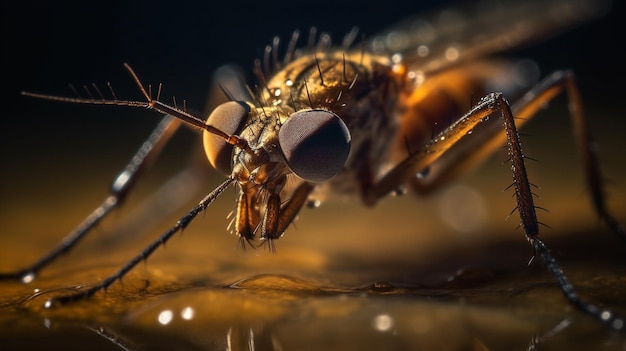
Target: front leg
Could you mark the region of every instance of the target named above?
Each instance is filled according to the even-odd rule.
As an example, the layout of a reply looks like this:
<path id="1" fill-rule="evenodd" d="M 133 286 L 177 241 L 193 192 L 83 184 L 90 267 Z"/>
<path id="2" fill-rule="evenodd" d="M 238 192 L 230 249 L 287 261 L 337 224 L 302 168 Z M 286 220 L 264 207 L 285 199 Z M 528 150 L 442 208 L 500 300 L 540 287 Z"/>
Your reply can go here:
<path id="1" fill-rule="evenodd" d="M 251 245 L 256 233 L 260 229 L 260 239 L 264 241 L 264 244 L 268 244 L 271 251 L 275 251 L 273 241 L 280 238 L 286 229 L 293 221 L 306 202 L 314 187 L 312 183 L 304 182 L 300 185 L 289 195 L 289 199 L 283 204 L 280 195 L 287 177 L 283 176 L 262 188 L 249 182 L 242 185 L 237 204 L 235 223 L 235 232 L 241 239 L 242 248 L 245 248 L 245 242 Z M 268 200 L 263 208 L 259 206 L 264 197 Z"/>
<path id="2" fill-rule="evenodd" d="M 278 193 L 272 194 L 269 197 L 263 220 L 261 238 L 269 245 L 270 251 L 275 251 L 273 241 L 280 238 L 288 226 L 292 223 L 299 212 L 306 202 L 310 194 L 314 188 L 313 184 L 306 182 L 302 182 L 290 196 L 289 200 L 285 204 L 281 204 L 280 196 Z"/>

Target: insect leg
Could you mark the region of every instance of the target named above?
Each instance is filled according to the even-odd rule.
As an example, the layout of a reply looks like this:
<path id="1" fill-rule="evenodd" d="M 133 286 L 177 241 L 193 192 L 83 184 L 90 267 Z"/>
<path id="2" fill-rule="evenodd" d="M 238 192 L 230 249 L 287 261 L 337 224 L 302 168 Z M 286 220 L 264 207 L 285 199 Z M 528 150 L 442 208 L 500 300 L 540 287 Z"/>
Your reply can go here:
<path id="1" fill-rule="evenodd" d="M 292 224 L 295 218 L 306 202 L 310 193 L 314 189 L 314 185 L 305 181 L 297 187 L 287 202 L 282 204 L 278 194 L 271 195 L 263 220 L 263 224 L 261 236 L 265 243 L 269 243 L 270 251 L 275 251 L 273 244 L 273 240 L 279 239 L 283 234 L 287 227 Z"/>
<path id="2" fill-rule="evenodd" d="M 451 148 L 455 145 L 465 136 L 472 133 L 473 129 L 499 109 L 494 103 L 493 97 L 487 96 L 482 99 L 467 113 L 433 138 L 421 149 L 415 152 L 411 152 L 409 156 L 395 166 L 380 179 L 374 182 L 371 186 L 363 187 L 362 192 L 363 201 L 367 204 L 372 205 L 382 198 L 396 190 L 398 186 L 430 167 L 443 156 L 447 155 Z"/>
<path id="3" fill-rule="evenodd" d="M 501 95 L 494 95 L 502 113 L 507 137 L 507 144 L 513 175 L 517 204 L 517 209 L 520 216 L 522 226 L 527 239 L 535 251 L 542 259 L 546 267 L 552 274 L 567 300 L 578 309 L 590 315 L 614 330 L 621 332 L 624 328 L 624 319 L 607 310 L 603 310 L 581 298 L 573 286 L 566 277 L 546 245 L 538 238 L 539 228 L 533 198 L 525 168 L 524 157 L 513 115 L 507 102 Z"/>
<path id="4" fill-rule="evenodd" d="M 292 224 L 295 218 L 308 199 L 309 195 L 314 188 L 313 183 L 303 182 L 289 195 L 289 199 L 283 203 L 280 194 L 280 189 L 270 189 L 271 187 L 265 188 L 266 194 L 260 195 L 257 191 L 257 187 L 251 187 L 241 192 L 238 202 L 235 233 L 241 238 L 242 248 L 245 241 L 251 244 L 257 230 L 260 230 L 260 237 L 273 253 L 275 251 L 273 241 L 279 239 L 290 224 Z M 259 196 L 268 196 L 267 205 L 262 214 L 254 205 Z M 283 185 L 278 185 L 281 189 Z M 286 181 L 283 177 L 282 182 Z"/>
<path id="5" fill-rule="evenodd" d="M 574 135 L 583 167 L 585 179 L 592 203 L 597 214 L 619 238 L 626 240 L 626 231 L 611 214 L 606 205 L 602 177 L 597 157 L 597 148 L 591 135 L 588 121 L 583 112 L 582 100 L 573 73 L 569 71 L 556 71 L 530 90 L 520 99 L 510 106 L 519 128 L 537 113 L 542 107 L 565 89 L 568 95 L 570 114 L 572 121 Z M 493 122 L 487 129 L 473 135 L 473 142 L 446 154 L 442 162 L 437 162 L 437 167 L 433 167 L 426 178 L 411 177 L 412 186 L 418 193 L 425 194 L 441 186 L 481 162 L 507 141 L 507 136 L 501 125 Z"/>
<path id="6" fill-rule="evenodd" d="M 114 209 L 120 205 L 129 193 L 141 173 L 158 155 L 171 136 L 180 125 L 178 120 L 169 116 L 165 116 L 132 158 L 121 173 L 114 180 L 111 186 L 110 195 L 55 247 L 40 259 L 28 267 L 14 272 L 0 273 L 0 279 L 19 279 L 25 283 L 30 283 L 38 272 L 62 255 L 70 251 L 93 228 Z"/>
<path id="7" fill-rule="evenodd" d="M 583 300 L 566 277 L 547 247 L 539 238 L 539 224 L 527 174 L 520 140 L 512 110 L 505 98 L 499 93 L 492 93 L 485 97 L 464 116 L 438 135 L 427 144 L 425 148 L 409 156 L 372 187 L 364 197 L 373 201 L 394 189 L 397 185 L 433 164 L 461 139 L 471 131 L 485 118 L 498 111 L 503 120 L 505 137 L 512 169 L 518 211 L 526 238 L 557 282 L 566 299 L 579 310 L 590 315 L 614 330 L 623 331 L 625 327 L 623 318 Z M 596 177 L 599 172 L 592 155 L 593 149 L 589 149 L 590 137 L 580 106 L 580 98 L 577 93 L 571 74 L 566 74 L 561 77 L 557 74 L 552 76 L 543 88 L 539 88 L 541 93 L 538 98 L 528 94 L 517 107 L 519 115 L 523 116 L 532 114 L 544 103 L 553 97 L 565 86 L 570 93 L 570 98 L 574 100 L 570 105 L 574 111 L 573 116 L 576 131 L 580 133 L 580 129 L 584 129 L 579 145 L 582 145 L 583 158 L 593 160 L 592 166 L 587 165 L 587 171 Z"/>
<path id="8" fill-rule="evenodd" d="M 196 216 L 207 208 L 234 180 L 233 178 L 228 178 L 200 201 L 198 204 L 177 221 L 175 225 L 162 234 L 154 241 L 146 247 L 117 271 L 94 286 L 71 295 L 67 295 L 51 299 L 45 303 L 45 307 L 50 308 L 57 304 L 62 304 L 87 298 L 102 290 L 106 289 L 116 281 L 122 278 L 139 263 L 147 259 L 156 249 L 165 244 L 176 233 L 183 230 L 193 221 Z"/>

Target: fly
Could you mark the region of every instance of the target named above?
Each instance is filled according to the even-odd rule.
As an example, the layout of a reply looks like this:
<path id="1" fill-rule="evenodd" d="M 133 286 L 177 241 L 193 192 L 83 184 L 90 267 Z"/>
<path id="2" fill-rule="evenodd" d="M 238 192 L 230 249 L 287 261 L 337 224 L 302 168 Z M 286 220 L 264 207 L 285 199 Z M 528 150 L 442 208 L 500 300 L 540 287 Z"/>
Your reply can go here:
<path id="1" fill-rule="evenodd" d="M 626 239 L 626 233 L 606 208 L 601 174 L 574 75 L 568 71 L 554 72 L 530 88 L 510 77 L 522 67 L 531 67 L 493 59 L 489 56 L 539 39 L 597 16 L 603 6 L 598 2 L 573 0 L 483 6 L 473 10 L 443 11 L 428 17 L 408 20 L 366 41 L 358 42 L 356 29 L 347 34 L 341 46 L 333 46 L 328 35 L 311 30 L 307 46 L 298 49 L 299 32 L 294 32 L 283 57 L 279 59 L 279 40 L 267 47 L 263 58 L 255 62 L 254 69 L 259 88 L 255 90 L 234 78 L 221 86 L 229 101 L 219 105 L 206 119 L 162 102 L 147 89 L 130 66 L 125 65 L 146 100 L 141 101 L 119 100 L 111 89 L 111 98 L 106 98 L 97 87 L 93 96 L 71 98 L 24 92 L 26 96 L 64 102 L 139 107 L 162 113 L 165 117 L 113 183 L 110 196 L 57 247 L 30 267 L 1 276 L 30 282 L 41 269 L 70 249 L 125 198 L 137 179 L 140 169 L 157 156 L 161 147 L 182 123 L 202 131 L 204 149 L 210 164 L 227 178 L 173 226 L 116 272 L 96 285 L 70 295 L 57 297 L 46 302 L 47 307 L 87 298 L 113 284 L 189 224 L 231 185 L 239 190 L 231 228 L 244 245 L 264 242 L 273 250 L 275 241 L 281 238 L 303 206 L 316 199 L 319 193 L 355 192 L 366 205 L 374 205 L 381 199 L 406 187 L 421 195 L 440 188 L 483 160 L 501 145 L 506 145 L 511 166 L 518 214 L 527 240 L 553 276 L 566 298 L 575 307 L 617 331 L 624 330 L 624 319 L 583 300 L 569 282 L 539 235 L 539 223 L 517 129 L 544 105 L 563 91 L 568 95 L 571 116 L 591 198 L 596 211 L 616 235 Z M 522 77 L 532 75 L 533 70 L 522 70 Z"/>

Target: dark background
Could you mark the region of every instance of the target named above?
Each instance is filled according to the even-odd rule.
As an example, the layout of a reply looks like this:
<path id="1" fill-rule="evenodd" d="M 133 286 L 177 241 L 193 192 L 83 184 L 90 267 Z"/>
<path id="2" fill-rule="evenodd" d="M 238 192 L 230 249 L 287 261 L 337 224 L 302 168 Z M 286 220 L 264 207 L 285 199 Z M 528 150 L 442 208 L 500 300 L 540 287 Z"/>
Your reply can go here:
<path id="1" fill-rule="evenodd" d="M 337 41 L 355 24 L 364 35 L 370 35 L 407 16 L 436 6 L 427 1 L 367 1 L 247 1 L 221 4 L 225 9 L 219 9 L 211 1 L 171 2 L 158 1 L 104 2 L 4 2 L 3 7 L 3 91 L 4 109 L 8 108 L 10 115 L 25 120 L 43 118 L 34 108 L 50 108 L 50 102 L 38 102 L 18 96 L 21 90 L 71 95 L 66 83 L 78 85 L 112 81 L 116 90 L 135 89 L 122 66 L 123 62 L 129 62 L 146 82 L 165 82 L 166 93 L 188 101 L 192 106 L 203 107 L 211 73 L 221 64 L 234 62 L 249 71 L 253 60 L 261 55 L 264 47 L 276 35 L 286 39 L 296 27 L 304 33 L 313 24 L 323 31 L 329 31 Z M 557 68 L 573 68 L 580 77 L 583 93 L 592 96 L 600 91 L 609 103 L 620 96 L 624 58 L 622 47 L 624 43 L 620 29 L 623 20 L 617 3 L 610 15 L 600 20 L 572 30 L 568 34 L 521 52 L 539 61 L 544 73 Z"/>

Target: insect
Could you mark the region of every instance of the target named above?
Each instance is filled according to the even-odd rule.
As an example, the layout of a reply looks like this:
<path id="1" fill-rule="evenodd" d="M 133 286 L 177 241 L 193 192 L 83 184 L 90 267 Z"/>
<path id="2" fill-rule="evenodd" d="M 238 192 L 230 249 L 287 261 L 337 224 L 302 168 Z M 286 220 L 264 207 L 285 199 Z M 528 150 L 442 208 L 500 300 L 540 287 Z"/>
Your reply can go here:
<path id="1" fill-rule="evenodd" d="M 101 283 L 72 295 L 62 296 L 46 302 L 51 306 L 89 297 L 113 284 L 190 223 L 229 187 L 234 186 L 239 192 L 232 229 L 244 245 L 262 242 L 271 247 L 281 238 L 303 206 L 318 192 L 351 192 L 359 194 L 364 203 L 371 205 L 406 185 L 420 195 L 441 187 L 481 160 L 502 144 L 506 144 L 511 163 L 518 211 L 524 232 L 530 244 L 554 276 L 567 299 L 575 306 L 616 330 L 624 329 L 622 318 L 582 300 L 561 271 L 547 247 L 539 237 L 539 224 L 517 129 L 544 104 L 563 90 L 570 96 L 571 112 L 591 194 L 598 213 L 617 235 L 625 236 L 623 230 L 605 207 L 600 174 L 578 91 L 572 72 L 556 72 L 525 92 L 526 87 L 507 78 L 516 67 L 512 63 L 491 61 L 484 58 L 583 21 L 594 12 L 590 2 L 558 2 L 528 4 L 502 9 L 485 9 L 459 17 L 450 12 L 439 18 L 441 22 L 413 21 L 402 24 L 359 44 L 357 31 L 350 32 L 339 47 L 333 47 L 328 36 L 309 33 L 309 44 L 299 48 L 297 33 L 288 42 L 285 55 L 279 58 L 278 40 L 266 49 L 265 56 L 254 65 L 259 87 L 248 88 L 235 80 L 235 86 L 225 86 L 224 91 L 230 101 L 218 106 L 206 120 L 160 101 L 158 92 L 155 98 L 131 68 L 126 66 L 146 100 L 142 101 L 119 100 L 112 91 L 108 99 L 98 89 L 93 97 L 70 98 L 30 93 L 24 94 L 32 97 L 69 102 L 148 108 L 167 115 L 126 168 L 114 181 L 111 194 L 60 246 L 31 266 L 3 277 L 16 277 L 27 283 L 50 262 L 71 248 L 126 197 L 145 162 L 157 156 L 159 148 L 182 122 L 202 130 L 206 154 L 211 165 L 226 176 L 226 180 L 183 216 L 174 226 Z"/>

